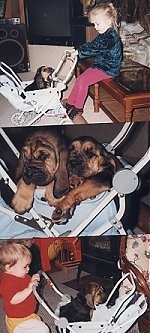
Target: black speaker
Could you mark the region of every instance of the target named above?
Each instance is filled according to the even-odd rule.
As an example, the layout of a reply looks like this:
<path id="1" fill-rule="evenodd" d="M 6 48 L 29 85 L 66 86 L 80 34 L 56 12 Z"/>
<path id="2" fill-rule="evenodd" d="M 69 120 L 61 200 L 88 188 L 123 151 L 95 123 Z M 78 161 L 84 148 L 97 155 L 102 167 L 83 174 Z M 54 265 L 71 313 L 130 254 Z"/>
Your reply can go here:
<path id="1" fill-rule="evenodd" d="M 3 23 L 5 24 L 0 24 L 0 61 L 4 62 L 8 65 L 16 72 L 24 72 L 28 71 L 28 59 L 27 55 L 26 34 L 26 29 L 24 24 L 7 24 Z"/>

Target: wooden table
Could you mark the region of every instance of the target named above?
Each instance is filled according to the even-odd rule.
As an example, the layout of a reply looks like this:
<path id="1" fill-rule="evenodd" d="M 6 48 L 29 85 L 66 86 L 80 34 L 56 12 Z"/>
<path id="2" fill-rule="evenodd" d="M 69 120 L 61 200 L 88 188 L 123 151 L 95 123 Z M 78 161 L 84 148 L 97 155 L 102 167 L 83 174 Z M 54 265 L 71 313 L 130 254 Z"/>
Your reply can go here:
<path id="1" fill-rule="evenodd" d="M 130 60 L 126 60 L 122 63 L 120 77 L 112 79 L 107 79 L 97 83 L 90 87 L 89 91 L 89 95 L 93 98 L 94 107 L 94 111 L 97 112 L 99 111 L 100 102 L 101 100 L 100 91 L 100 87 L 107 91 L 114 99 L 122 104 L 124 112 L 124 121 L 131 122 L 134 109 L 146 107 L 150 107 L 150 68 Z M 79 60 L 78 67 L 78 74 L 83 71 L 90 66 L 92 60 L 88 59 L 89 60 Z M 150 113 L 149 116 L 147 120 L 150 120 Z"/>

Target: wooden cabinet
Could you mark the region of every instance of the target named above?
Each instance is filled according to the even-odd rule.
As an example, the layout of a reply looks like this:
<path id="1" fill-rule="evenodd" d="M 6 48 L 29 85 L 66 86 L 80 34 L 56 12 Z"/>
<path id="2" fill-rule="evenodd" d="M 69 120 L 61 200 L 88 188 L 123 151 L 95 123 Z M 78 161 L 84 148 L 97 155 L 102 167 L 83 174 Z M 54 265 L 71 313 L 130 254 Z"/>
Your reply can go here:
<path id="1" fill-rule="evenodd" d="M 97 33 L 97 32 L 94 27 L 89 27 L 91 26 L 87 27 L 86 28 L 86 40 L 87 42 L 92 40 L 96 37 Z"/>
<path id="2" fill-rule="evenodd" d="M 18 17 L 20 18 L 21 23 L 25 23 L 24 5 L 24 0 L 7 0 L 6 7 L 5 18 L 9 18 Z"/>
<path id="3" fill-rule="evenodd" d="M 86 29 L 86 40 L 87 42 L 92 40 L 96 37 L 97 33 L 97 32 L 93 26 L 87 26 Z M 90 3 L 90 1 L 86 0 L 81 0 L 81 1 L 83 5 L 83 15 L 86 16 L 87 16 L 88 10 L 88 5 L 86 5 Z M 91 0 L 91 4 L 92 4 L 92 0 Z M 94 4 L 94 1 L 93 2 Z"/>

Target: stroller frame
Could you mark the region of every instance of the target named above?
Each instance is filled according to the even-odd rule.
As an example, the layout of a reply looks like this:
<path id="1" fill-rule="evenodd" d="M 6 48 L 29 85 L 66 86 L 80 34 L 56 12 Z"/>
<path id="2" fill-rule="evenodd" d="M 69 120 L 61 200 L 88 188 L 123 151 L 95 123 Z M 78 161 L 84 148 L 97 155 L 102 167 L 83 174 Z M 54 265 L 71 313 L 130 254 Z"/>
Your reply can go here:
<path id="1" fill-rule="evenodd" d="M 72 237 L 80 236 L 81 232 L 91 223 L 95 216 L 97 216 L 108 204 L 111 200 L 118 196 L 119 200 L 119 208 L 118 212 L 114 218 L 106 223 L 91 234 L 91 236 L 101 235 L 113 227 L 117 230 L 120 235 L 126 235 L 125 231 L 122 224 L 121 219 L 124 214 L 125 210 L 125 195 L 134 192 L 137 188 L 139 183 L 137 174 L 149 161 L 150 147 L 145 154 L 138 162 L 134 167 L 122 169 L 115 174 L 113 180 L 113 186 L 110 191 L 90 214 L 77 226 L 72 230 L 65 234 L 65 236 Z M 44 216 L 40 216 L 33 207 L 30 211 L 32 217 L 28 219 L 22 215 L 18 215 L 13 211 L 3 207 L 0 207 L 0 211 L 10 216 L 15 220 L 21 223 L 29 224 L 34 221 L 48 237 L 57 237 L 61 236 L 61 235 L 52 222 L 51 219 Z M 123 127 L 117 136 L 107 147 L 108 150 L 114 152 L 115 148 L 123 141 L 132 127 L 134 123 L 125 123 Z M 0 168 L 0 174 L 6 184 L 11 188 L 14 193 L 16 192 L 16 185 L 9 176 L 7 171 L 2 162 Z M 15 154 L 18 159 L 19 156 L 19 152 L 8 137 L 1 127 L 0 133 L 5 141 Z M 120 174 L 123 180 L 125 178 L 125 184 L 124 182 L 120 184 Z M 126 182 L 126 175 L 128 178 L 128 182 Z"/>
<path id="2" fill-rule="evenodd" d="M 70 51 L 66 50 L 63 54 L 61 59 L 57 67 L 52 75 L 52 80 L 50 88 L 48 88 L 32 91 L 25 91 L 24 88 L 32 81 L 22 81 L 19 77 L 8 65 L 3 62 L 0 62 L 0 69 L 14 84 L 18 91 L 18 96 L 21 100 L 20 112 L 14 113 L 11 118 L 11 121 L 14 126 L 29 126 L 33 125 L 44 115 L 50 116 L 56 119 L 58 125 L 69 124 L 73 124 L 67 114 L 65 109 L 60 101 L 62 91 L 66 89 L 67 84 L 74 72 L 77 61 L 77 56 L 72 57 Z M 67 62 L 71 63 L 69 71 L 64 80 L 59 79 L 57 75 L 63 67 Z M 16 107 L 19 110 L 18 103 Z M 10 94 L 12 95 L 12 88 Z M 9 100 L 11 104 L 11 99 L 9 99 Z M 23 106 L 21 105 L 23 101 Z"/>
<path id="3" fill-rule="evenodd" d="M 61 301 L 58 306 L 55 312 L 53 312 L 38 293 L 35 286 L 33 286 L 33 292 L 39 303 L 41 304 L 54 320 L 57 327 L 58 327 L 59 331 L 65 333 L 69 330 L 69 332 L 77 333 L 82 331 L 92 333 L 125 333 L 142 314 L 146 311 L 147 307 L 147 300 L 143 292 L 139 296 L 135 302 L 136 309 L 133 309 L 133 303 L 135 292 L 136 292 L 135 277 L 131 269 L 116 283 L 116 284 L 110 293 L 107 300 L 105 304 L 98 306 L 95 311 L 99 311 L 97 318 L 104 318 L 103 321 L 97 321 L 69 323 L 66 318 L 62 318 L 58 315 L 61 304 L 65 305 L 71 301 L 70 297 L 61 293 L 45 272 L 41 271 L 38 272 L 41 277 L 41 275 L 45 278 L 48 285 L 50 287 L 61 297 Z M 130 291 L 123 297 L 119 299 L 118 304 L 115 304 L 112 308 L 113 310 L 111 314 L 109 320 L 105 315 L 104 309 L 107 310 L 107 305 L 112 297 L 116 290 L 120 285 L 126 278 L 129 278 L 132 286 Z"/>

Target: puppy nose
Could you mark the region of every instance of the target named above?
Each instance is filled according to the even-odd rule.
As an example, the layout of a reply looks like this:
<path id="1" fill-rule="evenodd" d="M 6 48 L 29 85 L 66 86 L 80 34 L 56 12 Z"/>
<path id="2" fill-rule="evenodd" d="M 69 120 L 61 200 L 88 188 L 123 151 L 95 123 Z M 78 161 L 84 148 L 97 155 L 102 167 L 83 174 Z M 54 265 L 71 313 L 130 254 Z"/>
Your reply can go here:
<path id="1" fill-rule="evenodd" d="M 76 159 L 72 159 L 69 161 L 69 165 L 72 167 L 76 166 L 77 162 L 77 160 Z"/>
<path id="2" fill-rule="evenodd" d="M 35 173 L 35 167 L 31 166 L 27 166 L 24 171 L 24 175 L 29 178 L 31 178 Z"/>
<path id="3" fill-rule="evenodd" d="M 38 176 L 38 179 L 42 178 L 44 175 L 44 174 L 43 170 L 42 170 L 34 165 L 32 166 L 31 164 L 30 166 L 26 166 L 25 170 L 24 171 L 24 177 L 28 178 L 29 179 L 36 179 Z"/>

